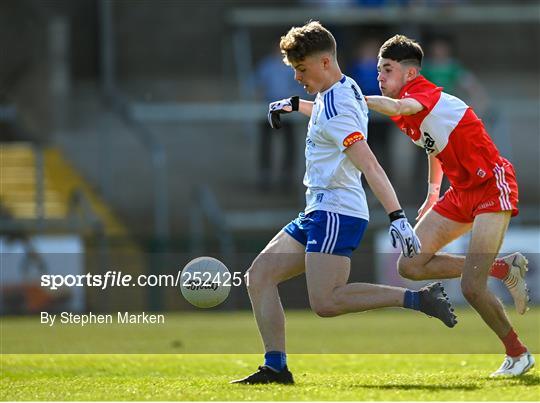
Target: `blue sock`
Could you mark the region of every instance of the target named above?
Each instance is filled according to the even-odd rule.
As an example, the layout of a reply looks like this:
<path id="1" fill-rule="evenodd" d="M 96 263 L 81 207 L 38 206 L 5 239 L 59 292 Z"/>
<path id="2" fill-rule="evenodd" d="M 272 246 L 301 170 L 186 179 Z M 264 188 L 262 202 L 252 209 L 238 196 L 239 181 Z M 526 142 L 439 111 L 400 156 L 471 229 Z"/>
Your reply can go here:
<path id="1" fill-rule="evenodd" d="M 420 310 L 420 303 L 419 292 L 417 291 L 407 290 L 405 291 L 403 307 L 406 308 L 416 310 Z"/>
<path id="2" fill-rule="evenodd" d="M 273 369 L 279 372 L 283 370 L 286 365 L 286 355 L 284 352 L 276 351 L 270 351 L 265 354 L 265 361 L 264 365 Z"/>

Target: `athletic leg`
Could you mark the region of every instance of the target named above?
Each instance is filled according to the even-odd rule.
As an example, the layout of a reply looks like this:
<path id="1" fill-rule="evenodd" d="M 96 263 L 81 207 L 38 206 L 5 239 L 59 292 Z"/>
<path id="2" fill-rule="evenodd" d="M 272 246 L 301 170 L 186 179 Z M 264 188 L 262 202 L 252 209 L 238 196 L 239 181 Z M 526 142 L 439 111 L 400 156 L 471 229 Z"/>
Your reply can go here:
<path id="1" fill-rule="evenodd" d="M 422 245 L 421 253 L 411 258 L 400 256 L 398 263 L 398 269 L 401 276 L 413 280 L 438 279 L 455 278 L 461 276 L 463 265 L 465 261 L 465 256 L 461 256 L 439 252 L 444 246 L 471 230 L 472 224 L 454 221 L 444 217 L 432 209 L 424 215 L 415 227 L 416 234 L 419 238 Z"/>
<path id="2" fill-rule="evenodd" d="M 282 305 L 278 292 L 278 284 L 286 280 L 294 277 L 304 272 L 304 263 L 305 247 L 286 232 L 280 231 L 255 259 L 246 274 L 249 279 L 248 291 L 254 314 L 263 342 L 265 351 L 285 351 L 285 319 Z"/>
<path id="3" fill-rule="evenodd" d="M 486 324 L 494 331 L 504 344 L 507 356 L 501 368 L 491 375 L 495 376 L 508 375 L 513 376 L 520 375 L 528 371 L 534 364 L 534 360 L 514 331 L 501 303 L 491 292 L 487 285 L 488 274 L 500 248 L 510 220 L 511 215 L 510 211 L 487 213 L 476 216 L 473 226 L 471 241 L 464 265 L 461 283 L 463 294 L 467 300 L 480 315 Z"/>
<path id="4" fill-rule="evenodd" d="M 463 294 L 467 300 L 477 311 L 489 327 L 501 338 L 507 335 L 512 327 L 501 303 L 489 290 L 487 286 L 487 279 L 489 271 L 498 253 L 510 220 L 510 212 L 479 214 L 475 219 L 472 231 L 472 235 L 468 253 L 465 259 L 461 282 Z"/>
<path id="5" fill-rule="evenodd" d="M 343 256 L 309 252 L 306 256 L 306 278 L 310 303 L 313 311 L 321 317 L 331 317 L 350 312 L 356 312 L 385 307 L 402 307 L 406 288 L 394 287 L 364 283 L 347 283 L 350 272 L 350 258 Z"/>
<path id="6" fill-rule="evenodd" d="M 417 292 L 398 287 L 365 283 L 347 283 L 350 271 L 350 258 L 343 256 L 312 252 L 307 252 L 306 257 L 306 277 L 310 304 L 314 312 L 323 317 L 331 317 L 351 312 L 357 312 L 386 307 L 404 307 L 407 292 L 416 300 L 415 306 L 410 307 L 440 319 L 449 327 L 453 327 L 456 322 L 450 306 L 446 299 L 442 287 L 437 283 L 432 284 Z"/>
<path id="7" fill-rule="evenodd" d="M 412 258 L 400 256 L 398 263 L 398 269 L 401 276 L 413 280 L 456 278 L 462 275 L 465 260 L 465 256 L 444 253 L 438 252 L 441 248 L 470 230 L 472 224 L 462 223 L 450 220 L 431 209 L 418 223 L 415 230 L 422 244 L 422 253 Z M 528 261 L 521 253 L 517 252 L 495 260 L 490 269 L 489 274 L 503 281 L 513 298 L 516 309 L 519 314 L 523 314 L 528 310 L 527 306 L 529 299 L 527 285 L 525 281 L 525 276 L 528 269 Z"/>
<path id="8" fill-rule="evenodd" d="M 289 384 L 294 383 L 293 377 L 286 365 L 285 344 L 285 317 L 277 287 L 279 283 L 303 273 L 305 269 L 304 264 L 305 246 L 283 230 L 274 237 L 253 262 L 246 274 L 246 282 L 253 311 L 264 346 L 265 352 L 265 364 L 259 367 L 258 371 L 244 378 L 232 381 L 230 383 L 251 384 L 259 384 L 274 383 Z"/>

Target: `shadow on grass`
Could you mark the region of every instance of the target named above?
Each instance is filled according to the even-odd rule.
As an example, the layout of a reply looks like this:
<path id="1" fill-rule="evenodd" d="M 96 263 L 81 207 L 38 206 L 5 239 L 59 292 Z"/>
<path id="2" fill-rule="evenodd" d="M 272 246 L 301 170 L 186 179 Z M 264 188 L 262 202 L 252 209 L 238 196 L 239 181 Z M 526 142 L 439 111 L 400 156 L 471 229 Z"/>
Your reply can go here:
<path id="1" fill-rule="evenodd" d="M 401 384 L 379 385 L 373 385 L 355 384 L 354 387 L 370 389 L 389 390 L 426 390 L 430 391 L 449 390 L 463 390 L 470 391 L 474 390 L 481 389 L 481 386 L 471 385 L 454 385 L 432 384 L 428 385 L 416 384 Z"/>
<path id="2" fill-rule="evenodd" d="M 360 388 L 386 390 L 427 390 L 431 391 L 446 390 L 459 390 L 470 391 L 484 388 L 487 385 L 455 384 L 451 385 L 443 384 L 429 384 L 425 385 L 421 384 L 394 383 L 394 384 L 381 385 L 365 384 L 353 384 L 352 387 Z M 498 385 L 505 387 L 518 386 L 536 386 L 540 385 L 540 375 L 536 374 L 526 374 L 519 377 L 511 378 L 483 378 L 484 381 L 489 381 L 493 387 Z"/>
<path id="3" fill-rule="evenodd" d="M 495 383 L 502 383 L 505 385 L 512 385 L 535 386 L 540 385 L 540 374 L 526 374 L 518 377 L 496 378 L 485 378 L 489 381 Z"/>

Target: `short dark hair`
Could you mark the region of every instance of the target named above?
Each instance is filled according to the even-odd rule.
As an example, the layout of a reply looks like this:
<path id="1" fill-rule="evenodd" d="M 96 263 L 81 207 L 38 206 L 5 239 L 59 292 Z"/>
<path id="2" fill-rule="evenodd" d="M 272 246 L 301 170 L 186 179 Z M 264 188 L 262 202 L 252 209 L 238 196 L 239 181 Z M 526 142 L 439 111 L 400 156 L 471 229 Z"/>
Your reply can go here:
<path id="1" fill-rule="evenodd" d="M 378 57 L 393 60 L 402 63 L 412 64 L 421 67 L 423 57 L 424 53 L 420 45 L 415 41 L 403 35 L 395 35 L 386 41 L 381 47 L 379 51 Z"/>
<path id="2" fill-rule="evenodd" d="M 319 52 L 330 52 L 335 58 L 336 54 L 336 42 L 334 37 L 319 21 L 311 21 L 301 27 L 292 27 L 285 35 L 281 37 L 280 48 L 284 58 L 284 63 L 289 64 L 292 62 L 300 62 L 309 56 Z"/>

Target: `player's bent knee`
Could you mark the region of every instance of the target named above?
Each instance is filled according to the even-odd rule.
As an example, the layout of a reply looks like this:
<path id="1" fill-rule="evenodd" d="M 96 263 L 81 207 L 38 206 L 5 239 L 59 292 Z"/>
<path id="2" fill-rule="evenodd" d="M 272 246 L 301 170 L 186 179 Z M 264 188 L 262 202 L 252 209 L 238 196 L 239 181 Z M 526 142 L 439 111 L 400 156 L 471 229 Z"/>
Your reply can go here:
<path id="1" fill-rule="evenodd" d="M 333 302 L 329 301 L 324 301 L 321 299 L 310 299 L 310 305 L 313 312 L 320 317 L 332 317 L 339 316 L 340 312 L 337 306 Z"/>
<path id="2" fill-rule="evenodd" d="M 422 280 L 423 278 L 421 274 L 421 270 L 419 270 L 417 262 L 414 258 L 407 258 L 400 254 L 397 265 L 398 269 L 398 273 L 399 273 L 401 277 L 411 280 Z"/>
<path id="3" fill-rule="evenodd" d="M 317 316 L 325 318 L 338 316 L 340 313 L 334 307 L 328 306 L 319 306 L 315 307 L 311 307 L 313 311 Z"/>

